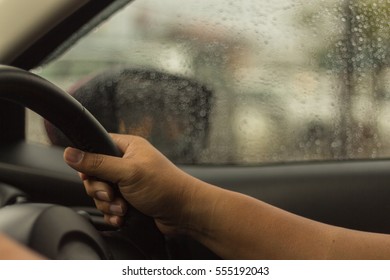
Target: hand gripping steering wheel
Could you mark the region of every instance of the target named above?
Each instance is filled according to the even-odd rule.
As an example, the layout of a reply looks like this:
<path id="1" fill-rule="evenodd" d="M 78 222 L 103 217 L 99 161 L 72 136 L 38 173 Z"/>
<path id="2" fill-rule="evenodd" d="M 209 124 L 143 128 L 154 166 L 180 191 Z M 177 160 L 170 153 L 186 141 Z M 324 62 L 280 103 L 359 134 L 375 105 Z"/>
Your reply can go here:
<path id="1" fill-rule="evenodd" d="M 116 156 L 121 156 L 121 154 L 106 131 L 94 117 L 75 99 L 48 81 L 32 73 L 13 67 L 0 65 L 0 98 L 17 103 L 34 111 L 49 121 L 63 132 L 73 144 L 75 148 L 90 152 Z M 110 258 L 108 250 L 94 229 L 69 209 L 61 206 L 36 204 L 25 204 L 8 206 L 0 210 L 0 231 L 4 231 L 16 239 L 51 258 L 66 258 L 68 249 L 63 249 L 60 253 L 58 248 L 64 248 L 63 244 L 67 242 L 76 248 L 83 248 L 92 243 L 98 243 L 99 258 Z M 124 239 L 131 243 L 145 259 L 166 259 L 164 237 L 157 228 L 153 219 L 144 215 L 129 205 L 125 219 L 124 226 L 116 232 L 111 233 L 113 238 Z M 58 227 L 52 225 L 62 219 L 67 219 L 68 227 L 62 225 Z M 120 195 L 118 186 L 112 185 L 116 193 Z M 57 228 L 56 233 L 47 227 Z M 19 228 L 16 224 L 24 224 Z M 26 219 L 21 222 L 17 219 Z M 51 233 L 56 236 L 51 237 Z"/>

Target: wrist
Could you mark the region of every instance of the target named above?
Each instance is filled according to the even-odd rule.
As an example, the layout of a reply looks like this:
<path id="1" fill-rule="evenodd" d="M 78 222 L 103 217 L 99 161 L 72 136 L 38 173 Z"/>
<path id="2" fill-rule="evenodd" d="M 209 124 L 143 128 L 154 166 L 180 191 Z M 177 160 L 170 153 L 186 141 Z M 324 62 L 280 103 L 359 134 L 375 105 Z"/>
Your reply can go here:
<path id="1" fill-rule="evenodd" d="M 192 180 L 191 185 L 186 188 L 186 199 L 184 199 L 185 203 L 181 224 L 184 233 L 189 236 L 203 243 L 203 241 L 211 237 L 215 229 L 216 222 L 215 218 L 220 210 L 220 198 L 222 189 L 199 180 L 193 177 Z"/>

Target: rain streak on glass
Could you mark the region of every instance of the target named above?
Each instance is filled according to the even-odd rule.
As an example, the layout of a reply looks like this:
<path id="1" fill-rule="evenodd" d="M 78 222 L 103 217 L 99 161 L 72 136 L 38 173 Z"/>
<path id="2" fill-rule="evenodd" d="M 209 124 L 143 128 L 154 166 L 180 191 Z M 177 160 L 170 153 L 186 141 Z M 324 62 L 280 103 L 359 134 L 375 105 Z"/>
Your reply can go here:
<path id="1" fill-rule="evenodd" d="M 161 150 L 176 162 L 185 163 L 232 164 L 259 164 L 311 160 L 331 160 L 386 157 L 390 155 L 390 20 L 390 0 L 321 0 L 307 1 L 299 0 L 187 1 L 184 6 L 180 0 L 153 1 L 144 0 L 134 2 L 94 31 L 58 60 L 40 70 L 44 76 L 67 89 L 76 87 L 81 99 L 88 97 L 78 82 L 88 77 L 96 82 L 94 90 L 89 89 L 92 101 L 104 101 L 96 95 L 108 91 L 104 104 L 90 104 L 100 109 L 96 113 L 109 112 L 115 115 L 115 127 L 119 132 L 134 133 L 147 137 Z"/>

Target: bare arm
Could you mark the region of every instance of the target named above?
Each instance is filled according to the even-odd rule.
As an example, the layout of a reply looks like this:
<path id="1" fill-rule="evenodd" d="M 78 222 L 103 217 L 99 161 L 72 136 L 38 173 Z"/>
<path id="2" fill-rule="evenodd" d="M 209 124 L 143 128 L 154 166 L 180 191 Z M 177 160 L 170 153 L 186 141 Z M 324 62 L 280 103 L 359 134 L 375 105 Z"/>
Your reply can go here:
<path id="1" fill-rule="evenodd" d="M 64 155 L 65 161 L 80 173 L 88 194 L 95 199 L 96 206 L 104 213 L 106 221 L 114 225 L 119 225 L 126 210 L 124 200 L 114 196 L 108 185 L 92 178 L 96 178 L 117 183 L 125 199 L 145 214 L 154 218 L 161 231 L 165 234 L 186 234 L 199 241 L 223 258 L 234 259 L 390 259 L 390 236 L 386 235 L 349 230 L 320 223 L 292 214 L 250 197 L 208 184 L 185 173 L 176 167 L 141 137 L 113 135 L 115 141 L 124 154 L 123 159 L 87 153 L 68 148 Z"/>
<path id="2" fill-rule="evenodd" d="M 204 244 L 222 257 L 232 259 L 361 259 L 390 259 L 390 236 L 387 235 L 356 231 L 324 224 L 295 215 L 250 197 L 210 186 L 209 194 L 205 192 L 200 192 L 198 205 L 202 205 L 205 207 L 195 207 L 191 217 L 196 220 L 193 223 L 194 227 L 189 234 Z"/>
<path id="3" fill-rule="evenodd" d="M 40 255 L 28 248 L 18 243 L 4 234 L 0 233 L 0 260 L 41 260 L 45 259 L 44 257 Z"/>

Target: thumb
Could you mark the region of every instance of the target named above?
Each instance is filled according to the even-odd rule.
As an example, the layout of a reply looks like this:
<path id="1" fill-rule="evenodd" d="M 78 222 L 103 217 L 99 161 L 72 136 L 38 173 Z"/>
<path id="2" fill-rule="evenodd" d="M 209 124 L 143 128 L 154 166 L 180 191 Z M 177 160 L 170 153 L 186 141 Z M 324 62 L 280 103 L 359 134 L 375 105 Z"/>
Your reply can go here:
<path id="1" fill-rule="evenodd" d="M 68 147 L 64 152 L 64 159 L 67 164 L 74 169 L 79 172 L 81 172 L 89 176 L 97 177 L 97 178 L 114 183 L 118 183 L 124 176 L 129 174 L 128 167 L 126 170 L 126 165 L 123 158 L 85 152 L 77 149 Z"/>

